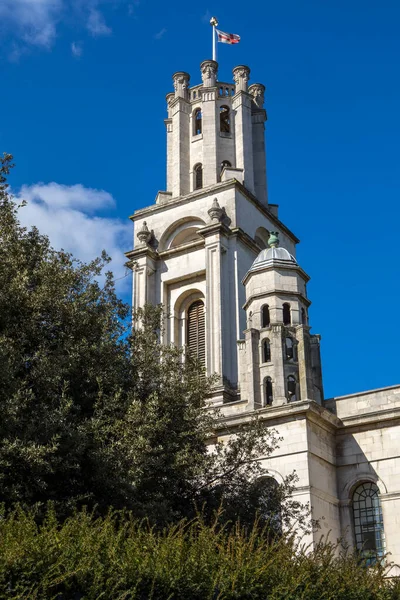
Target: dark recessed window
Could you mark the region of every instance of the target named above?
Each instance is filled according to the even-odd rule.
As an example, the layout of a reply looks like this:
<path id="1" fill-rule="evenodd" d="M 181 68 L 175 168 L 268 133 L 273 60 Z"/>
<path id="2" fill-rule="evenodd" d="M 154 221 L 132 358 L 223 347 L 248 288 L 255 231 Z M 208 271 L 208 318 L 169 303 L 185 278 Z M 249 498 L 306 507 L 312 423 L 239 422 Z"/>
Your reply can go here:
<path id="1" fill-rule="evenodd" d="M 220 131 L 223 133 L 230 133 L 230 110 L 228 106 L 221 106 L 220 109 Z"/>

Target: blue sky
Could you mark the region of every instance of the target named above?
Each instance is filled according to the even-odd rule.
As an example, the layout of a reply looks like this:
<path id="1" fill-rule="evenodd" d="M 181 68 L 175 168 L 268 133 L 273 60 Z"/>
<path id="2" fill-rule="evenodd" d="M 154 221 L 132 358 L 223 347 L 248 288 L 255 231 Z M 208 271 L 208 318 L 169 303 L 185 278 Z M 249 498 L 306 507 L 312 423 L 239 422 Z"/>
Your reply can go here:
<path id="1" fill-rule="evenodd" d="M 308 290 L 313 303 L 309 314 L 314 332 L 321 333 L 326 397 L 399 383 L 399 346 L 396 327 L 400 291 L 398 227 L 400 195 L 399 141 L 400 137 L 400 47 L 399 36 L 400 6 L 397 1 L 299 1 L 244 3 L 237 0 L 195 3 L 136 0 L 0 0 L 1 107 L 0 150 L 13 153 L 17 166 L 11 180 L 14 191 L 30 201 L 22 220 L 36 223 L 49 234 L 55 246 L 63 245 L 87 260 L 105 247 L 113 257 L 121 294 L 128 299 L 130 282 L 122 265 L 122 251 L 131 248 L 128 214 L 153 202 L 158 189 L 165 189 L 165 94 L 172 90 L 171 73 L 181 69 L 190 72 L 193 85 L 200 82 L 199 63 L 211 55 L 210 15 L 217 15 L 222 30 L 242 35 L 239 46 L 219 45 L 220 80 L 231 81 L 231 69 L 239 63 L 251 66 L 251 81 L 266 84 L 268 172 L 269 200 L 280 205 L 280 218 L 302 239 L 298 249 L 299 262 L 312 277 Z"/>

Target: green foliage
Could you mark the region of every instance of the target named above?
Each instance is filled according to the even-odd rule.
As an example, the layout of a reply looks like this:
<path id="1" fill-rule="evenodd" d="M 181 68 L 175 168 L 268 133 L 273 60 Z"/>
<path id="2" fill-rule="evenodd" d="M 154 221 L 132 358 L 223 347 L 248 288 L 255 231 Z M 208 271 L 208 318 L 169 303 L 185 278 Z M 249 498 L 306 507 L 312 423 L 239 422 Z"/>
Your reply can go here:
<path id="1" fill-rule="evenodd" d="M 139 325 L 131 332 L 130 309 L 117 298 L 111 273 L 106 273 L 103 286 L 97 282 L 108 261 L 106 254 L 86 265 L 65 252 L 52 249 L 48 239 L 35 228 L 28 230 L 19 225 L 18 208 L 8 192 L 6 178 L 11 167 L 12 156 L 3 155 L 0 168 L 0 412 L 0 499 L 8 506 L 18 503 L 28 506 L 42 505 L 51 499 L 59 514 L 66 516 L 76 507 L 86 505 L 104 515 L 109 507 L 130 509 L 139 518 L 146 517 L 159 526 L 184 518 L 192 518 L 198 507 L 210 521 L 222 502 L 224 509 L 221 520 L 232 521 L 238 519 L 250 529 L 257 513 L 277 531 L 285 521 L 304 520 L 303 507 L 289 498 L 294 478 L 275 488 L 257 460 L 260 456 L 267 457 L 280 443 L 274 432 L 266 430 L 262 422 L 256 419 L 249 425 L 236 429 L 230 441 L 223 444 L 217 440 L 222 425 L 219 413 L 203 406 L 215 379 L 206 378 L 200 365 L 173 345 L 162 345 L 162 324 L 165 317 L 161 307 L 145 307 L 132 316 Z M 208 450 L 209 440 L 214 441 L 214 452 Z"/>
<path id="2" fill-rule="evenodd" d="M 364 600 L 396 600 L 400 583 L 384 580 L 385 569 L 379 565 L 367 569 L 357 557 L 331 544 L 320 544 L 313 553 L 297 547 L 293 536 L 272 539 L 261 534 L 256 524 L 248 536 L 238 525 L 229 531 L 215 523 L 207 527 L 201 517 L 157 531 L 144 522 L 140 523 L 125 513 L 111 513 L 104 518 L 97 518 L 85 511 L 75 514 L 59 525 L 53 510 L 49 510 L 43 523 L 39 527 L 33 513 L 18 509 L 0 520 L 0 598 L 39 600 L 189 600 Z"/>

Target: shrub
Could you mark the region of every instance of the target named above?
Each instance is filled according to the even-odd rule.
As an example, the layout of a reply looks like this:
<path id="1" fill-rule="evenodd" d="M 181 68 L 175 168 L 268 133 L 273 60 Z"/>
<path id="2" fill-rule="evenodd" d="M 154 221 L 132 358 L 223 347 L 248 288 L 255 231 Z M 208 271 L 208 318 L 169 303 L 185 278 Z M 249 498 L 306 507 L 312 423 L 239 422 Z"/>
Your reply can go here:
<path id="1" fill-rule="evenodd" d="M 50 507 L 43 522 L 38 523 L 34 512 L 19 508 L 0 519 L 0 598 L 40 600 L 200 600 L 394 600 L 400 597 L 398 583 L 385 581 L 385 568 L 379 565 L 368 569 L 357 556 L 330 543 L 320 543 L 312 553 L 299 545 L 291 535 L 273 539 L 255 525 L 249 536 L 238 525 L 229 529 L 220 526 L 217 518 L 212 526 L 206 526 L 201 516 L 189 522 L 183 521 L 162 531 L 153 529 L 145 522 L 139 522 L 126 513 L 114 512 L 101 519 L 84 510 L 76 513 L 61 524 Z"/>

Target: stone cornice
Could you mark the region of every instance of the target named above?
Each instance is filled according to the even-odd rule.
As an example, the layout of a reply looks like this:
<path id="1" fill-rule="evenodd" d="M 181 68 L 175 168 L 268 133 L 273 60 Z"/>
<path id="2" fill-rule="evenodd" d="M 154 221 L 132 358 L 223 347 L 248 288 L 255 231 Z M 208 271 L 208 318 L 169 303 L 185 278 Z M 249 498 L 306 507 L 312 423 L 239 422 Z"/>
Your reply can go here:
<path id="1" fill-rule="evenodd" d="M 397 426 L 400 419 L 400 407 L 398 408 L 386 409 L 374 411 L 368 413 L 353 415 L 348 417 L 338 418 L 340 422 L 338 433 L 345 433 L 375 429 L 386 427 L 396 424 Z"/>
<path id="2" fill-rule="evenodd" d="M 141 246 L 136 249 L 130 250 L 132 251 L 125 252 L 125 256 L 131 261 L 137 260 L 143 257 L 148 257 L 154 260 L 158 260 L 159 256 L 157 252 L 153 249 L 147 246 Z"/>
<path id="3" fill-rule="evenodd" d="M 172 248 L 161 251 L 156 257 L 162 259 L 168 258 L 171 256 L 178 255 L 183 253 L 185 254 L 196 250 L 204 247 L 204 240 L 200 239 L 195 241 Z"/>
<path id="4" fill-rule="evenodd" d="M 227 237 L 231 237 L 231 231 L 222 221 L 217 223 L 213 223 L 202 228 L 197 230 L 197 234 L 205 238 L 217 234 L 223 235 Z"/>
<path id="5" fill-rule="evenodd" d="M 231 179 L 224 182 L 221 182 L 193 192 L 185 196 L 172 199 L 168 202 L 161 204 L 156 204 L 137 210 L 134 214 L 129 217 L 132 221 L 163 211 L 166 207 L 173 207 L 189 203 L 194 199 L 205 197 L 219 192 L 234 188 L 241 192 L 251 203 L 257 207 L 260 212 L 279 228 L 296 244 L 300 241 L 281 221 L 246 188 L 237 179 Z"/>
<path id="6" fill-rule="evenodd" d="M 313 422 L 323 427 L 331 432 L 335 432 L 340 425 L 340 420 L 334 415 L 326 409 L 311 400 L 306 400 L 286 404 L 274 407 L 267 407 L 257 410 L 244 413 L 223 416 L 220 421 L 221 425 L 221 431 L 229 432 L 233 429 L 250 423 L 256 414 L 261 420 L 268 422 L 268 426 L 274 427 L 282 423 L 309 418 Z M 228 404 L 221 407 L 223 413 L 224 406 L 228 407 Z"/>
<path id="7" fill-rule="evenodd" d="M 242 280 L 242 283 L 245 285 L 250 278 L 255 275 L 266 271 L 275 270 L 282 270 L 297 271 L 302 277 L 306 283 L 310 281 L 310 278 L 304 270 L 297 264 L 276 260 L 271 260 L 271 264 L 269 264 L 259 268 L 250 269 L 246 274 Z"/>
<path id="8" fill-rule="evenodd" d="M 284 296 L 290 295 L 300 297 L 304 303 L 308 308 L 311 304 L 311 301 L 307 298 L 300 292 L 296 291 L 292 291 L 280 289 L 273 289 L 273 290 L 256 294 L 252 294 L 242 307 L 246 311 L 252 301 L 256 299 L 263 298 L 279 294 L 286 295 Z M 243 282 L 244 284 L 244 279 Z"/>

